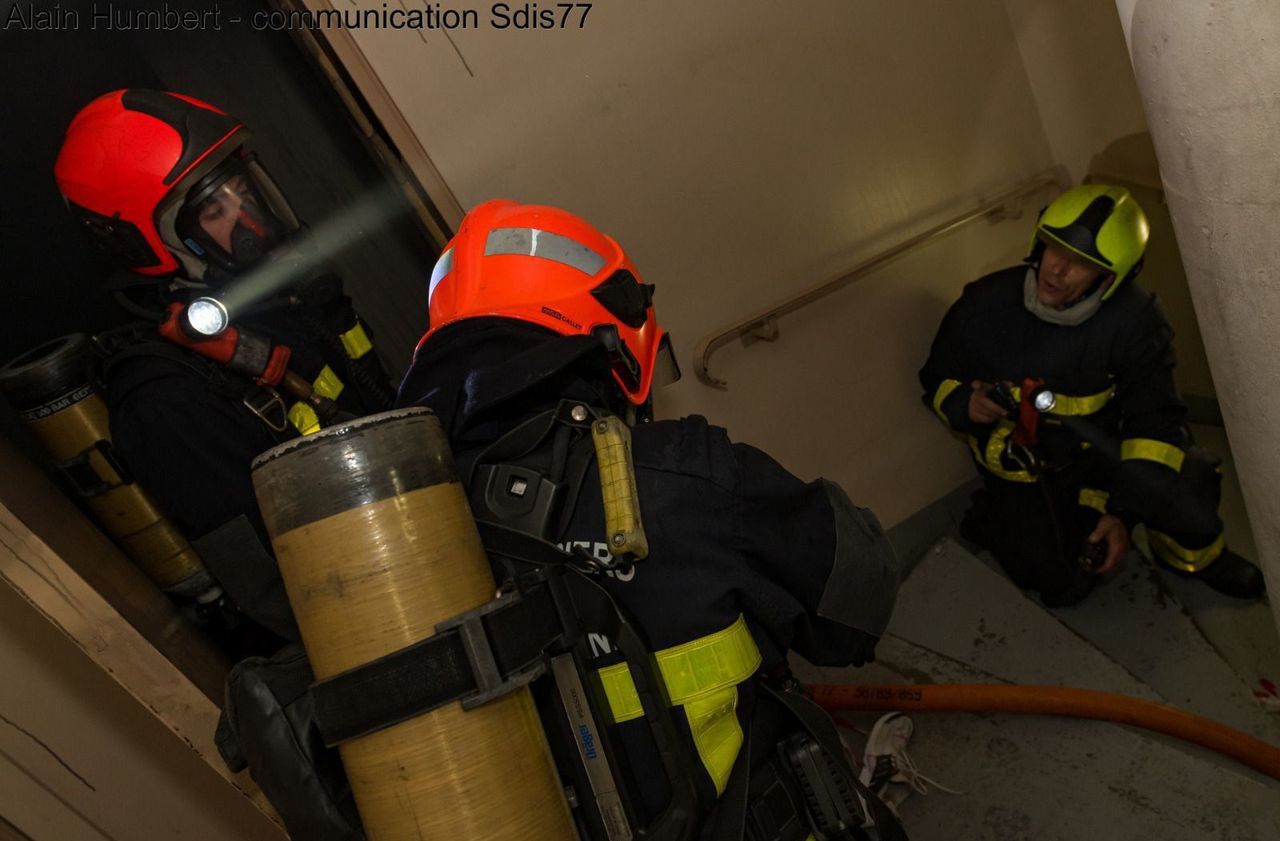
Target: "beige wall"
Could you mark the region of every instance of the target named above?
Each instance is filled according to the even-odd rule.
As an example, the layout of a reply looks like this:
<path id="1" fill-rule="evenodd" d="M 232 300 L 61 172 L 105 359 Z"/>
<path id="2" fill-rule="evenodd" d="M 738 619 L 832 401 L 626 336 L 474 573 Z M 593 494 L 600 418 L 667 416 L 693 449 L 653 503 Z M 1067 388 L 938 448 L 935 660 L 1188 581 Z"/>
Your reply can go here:
<path id="1" fill-rule="evenodd" d="M 1146 127 L 1113 0 L 993 0 L 899 4 L 876 0 L 809 0 L 805 3 L 648 1 L 595 3 L 583 31 L 495 31 L 482 11 L 480 30 L 441 32 L 354 31 L 353 39 L 406 126 L 463 208 L 496 195 L 561 205 L 580 212 L 623 241 L 658 292 L 659 310 L 689 375 L 698 340 L 1057 162 L 1077 181 L 1105 162 L 1111 174 L 1155 181 L 1150 160 L 1140 167 L 1124 143 Z M 919 404 L 915 375 L 940 316 L 966 280 L 1020 258 L 1034 213 L 1050 195 L 1027 199 L 1024 217 L 994 225 L 977 223 L 782 322 L 779 342 L 720 350 L 711 370 L 732 385 L 716 393 L 691 377 L 658 395 L 661 415 L 701 413 L 770 452 L 803 477 L 830 476 L 893 524 L 971 477 L 965 454 Z M 1148 280 L 1158 289 L 1179 332 L 1183 387 L 1206 397 L 1213 393 L 1166 215 L 1155 194 L 1148 197 L 1156 236 Z"/>
<path id="2" fill-rule="evenodd" d="M 1114 0 L 1003 0 L 1055 160 L 1066 166 L 1074 182 L 1079 183 L 1088 172 L 1093 157 L 1119 138 L 1147 130 L 1140 100 Z"/>
<path id="3" fill-rule="evenodd" d="M 201 841 L 282 841 L 286 835 L 270 816 L 274 814 L 247 774 L 231 775 L 218 756 L 212 739 L 219 709 L 110 605 L 99 591 L 4 502 L 0 501 L 0 732 L 0 816 L 35 841 L 150 841 L 166 837 Z M 80 513 L 63 511 L 61 526 L 38 516 L 41 526 L 75 534 Z M 0 473 L 7 482 L 26 482 L 31 478 L 11 463 Z M 6 498 L 40 491 L 5 487 Z M 186 656 L 199 656 L 199 647 L 186 647 Z M 146 621 L 166 615 L 158 609 Z"/>
<path id="4" fill-rule="evenodd" d="M 525 32 L 480 31 L 428 32 L 359 31 L 354 37 L 402 115 L 464 207 L 498 195 L 571 207 L 613 234 L 632 252 L 648 281 L 657 283 L 659 312 L 674 336 L 687 374 L 696 341 L 773 300 L 836 273 L 881 248 L 1050 166 L 1052 158 L 1004 6 L 997 0 L 958 3 L 821 0 L 789 5 L 753 0 L 614 2 L 595 3 L 585 30 Z M 775 345 L 725 349 L 716 359 L 717 373 L 732 382 L 728 393 L 716 393 L 690 377 L 658 397 L 662 415 L 702 412 L 743 440 L 762 446 L 802 476 L 828 475 L 893 523 L 945 493 L 971 474 L 965 454 L 919 404 L 915 376 L 937 321 L 964 281 L 1020 256 L 1030 219 L 994 225 L 978 224 L 782 323 L 782 337 Z"/>
<path id="5" fill-rule="evenodd" d="M 0 815 L 35 841 L 150 841 L 179 838 L 195 841 L 242 841 L 285 838 L 284 834 L 68 639 L 0 577 L 0 719 Z"/>

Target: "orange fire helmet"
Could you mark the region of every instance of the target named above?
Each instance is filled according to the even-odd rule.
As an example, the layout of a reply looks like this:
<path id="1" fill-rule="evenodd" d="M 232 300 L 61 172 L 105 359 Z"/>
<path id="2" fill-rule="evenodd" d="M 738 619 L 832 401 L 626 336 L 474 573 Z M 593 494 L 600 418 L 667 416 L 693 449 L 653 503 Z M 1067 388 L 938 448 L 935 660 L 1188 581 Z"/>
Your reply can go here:
<path id="1" fill-rule="evenodd" d="M 606 347 L 615 379 L 633 404 L 642 405 L 648 398 L 653 385 L 664 385 L 680 376 L 668 334 L 658 325 L 652 303 L 654 287 L 644 283 L 620 244 L 580 218 L 559 208 L 521 204 L 507 200 L 491 200 L 471 209 L 436 264 L 429 285 L 430 328 L 419 343 L 419 348 L 446 326 L 471 318 L 498 317 L 517 319 L 544 327 L 562 335 L 594 335 Z"/>

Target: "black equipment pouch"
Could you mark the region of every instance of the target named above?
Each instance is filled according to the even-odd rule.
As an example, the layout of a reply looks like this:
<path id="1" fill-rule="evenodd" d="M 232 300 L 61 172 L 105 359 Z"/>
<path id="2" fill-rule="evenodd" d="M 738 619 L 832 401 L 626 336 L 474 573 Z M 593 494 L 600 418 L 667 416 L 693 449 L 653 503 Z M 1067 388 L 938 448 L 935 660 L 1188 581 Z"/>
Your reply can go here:
<path id="1" fill-rule="evenodd" d="M 777 703 L 799 727 L 799 731 L 780 743 L 779 754 L 783 768 L 801 787 L 814 838 L 820 841 L 908 841 L 901 823 L 884 802 L 861 783 L 848 760 L 834 723 L 826 711 L 802 694 L 794 681 L 787 681 L 782 687 L 762 683 L 763 696 Z"/>
<path id="2" fill-rule="evenodd" d="M 469 501 L 477 521 L 492 522 L 543 539 L 552 539 L 565 529 L 595 451 L 588 433 L 597 411 L 571 401 L 563 401 L 556 409 L 541 413 L 515 428 L 480 452 L 469 465 L 459 465 L 461 475 L 466 476 Z"/>
<path id="3" fill-rule="evenodd" d="M 868 805 L 854 790 L 838 765 L 838 760 L 827 752 L 806 732 L 796 732 L 779 744 L 780 761 L 793 779 L 797 781 L 803 794 L 803 804 L 812 821 L 815 837 L 829 839 L 853 839 L 861 836 Z M 786 791 L 781 784 L 784 775 L 779 774 L 779 783 L 764 794 L 762 805 L 769 805 L 768 814 L 778 814 L 778 806 L 769 804 L 770 799 L 777 804 Z M 761 808 L 752 808 L 752 818 L 761 817 Z M 784 838 L 782 833 L 762 837 L 771 840 Z"/>
<path id="4" fill-rule="evenodd" d="M 743 841 L 804 841 L 811 836 L 810 824 L 806 817 L 805 792 L 780 757 L 751 769 L 747 804 L 743 824 Z"/>
<path id="5" fill-rule="evenodd" d="M 228 674 L 224 709 L 215 736 L 217 748 L 230 769 L 236 772 L 248 767 L 252 776 L 279 813 L 291 837 L 311 841 L 364 841 L 365 837 L 337 751 L 325 747 L 316 723 L 309 689 L 315 678 L 300 644 L 291 644 L 269 658 L 255 657 L 239 662 Z"/>

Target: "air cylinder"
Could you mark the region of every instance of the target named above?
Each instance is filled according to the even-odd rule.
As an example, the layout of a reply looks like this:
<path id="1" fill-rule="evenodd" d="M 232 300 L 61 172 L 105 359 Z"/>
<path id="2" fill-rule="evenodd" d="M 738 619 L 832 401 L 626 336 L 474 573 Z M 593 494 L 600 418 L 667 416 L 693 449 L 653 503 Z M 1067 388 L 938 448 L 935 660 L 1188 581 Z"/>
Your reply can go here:
<path id="1" fill-rule="evenodd" d="M 493 599 L 495 584 L 442 427 L 430 410 L 414 408 L 373 415 L 280 445 L 254 460 L 253 482 L 304 645 L 318 681 L 352 669 L 434 635 L 436 624 Z M 480 841 L 576 841 L 577 837 L 530 692 L 524 687 L 467 712 L 455 701 L 381 730 L 341 743 L 339 749 L 369 841 Z"/>
<path id="2" fill-rule="evenodd" d="M 190 544 L 173 523 L 165 517 L 145 490 L 136 484 L 112 451 L 107 408 L 89 373 L 91 359 L 86 335 L 73 334 L 50 341 L 16 358 L 0 369 L 0 392 L 4 393 L 23 423 L 33 432 L 57 465 L 79 493 L 101 527 L 159 588 L 175 596 L 212 602 L 222 593 Z"/>

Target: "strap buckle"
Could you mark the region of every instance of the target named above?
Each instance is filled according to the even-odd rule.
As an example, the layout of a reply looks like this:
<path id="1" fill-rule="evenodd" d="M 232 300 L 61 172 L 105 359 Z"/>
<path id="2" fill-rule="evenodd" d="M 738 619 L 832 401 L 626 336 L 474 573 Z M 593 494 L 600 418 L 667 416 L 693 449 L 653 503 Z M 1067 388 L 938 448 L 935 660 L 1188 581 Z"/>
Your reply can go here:
<path id="1" fill-rule="evenodd" d="M 288 428 L 288 417 L 282 397 L 275 389 L 265 386 L 261 386 L 242 396 L 242 403 L 247 408 L 271 429 L 279 433 L 285 433 Z M 268 413 L 277 413 L 279 421 L 274 421 Z"/>
<path id="2" fill-rule="evenodd" d="M 475 690 L 459 699 L 463 710 L 471 710 L 531 682 L 546 672 L 546 662 L 539 658 L 505 674 L 499 668 L 484 620 L 489 615 L 513 607 L 521 602 L 521 595 L 513 588 L 498 590 L 494 599 L 476 608 L 438 623 L 435 628 L 437 635 L 456 630 L 462 644 L 476 684 Z"/>
<path id="3" fill-rule="evenodd" d="M 494 599 L 478 607 L 440 622 L 431 636 L 372 661 L 316 682 L 311 688 L 317 726 L 327 747 L 392 726 L 457 700 L 464 710 L 471 710 L 533 682 L 547 671 L 546 652 L 561 647 L 567 635 L 562 614 L 551 590 L 544 584 L 522 592 L 504 586 Z"/>

